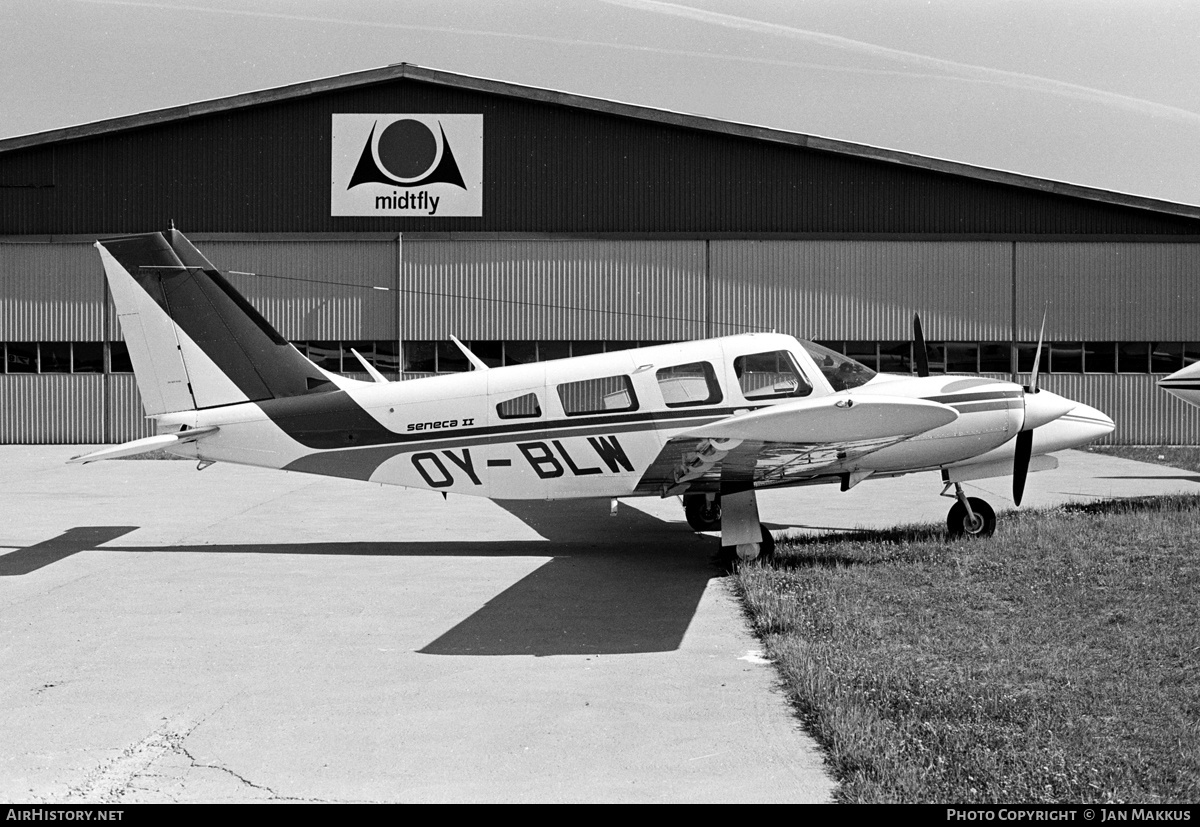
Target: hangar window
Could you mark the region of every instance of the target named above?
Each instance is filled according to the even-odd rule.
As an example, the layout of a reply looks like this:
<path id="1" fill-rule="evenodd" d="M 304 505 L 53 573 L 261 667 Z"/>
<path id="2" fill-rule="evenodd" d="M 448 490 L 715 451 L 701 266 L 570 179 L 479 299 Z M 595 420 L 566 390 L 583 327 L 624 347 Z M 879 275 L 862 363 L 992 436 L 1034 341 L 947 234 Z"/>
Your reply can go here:
<path id="1" fill-rule="evenodd" d="M 1120 343 L 1117 349 L 1117 358 L 1115 370 L 1124 373 L 1145 373 L 1149 371 L 1150 355 L 1150 343 L 1145 342 Z M 1091 366 L 1090 352 L 1084 368 L 1089 372 L 1094 372 Z M 1110 347 L 1115 343 L 1107 343 Z M 1107 372 L 1112 372 L 1112 368 Z"/>
<path id="2" fill-rule="evenodd" d="M 944 355 L 946 373 L 974 373 L 979 371 L 979 347 L 977 343 L 949 342 L 945 345 Z"/>
<path id="3" fill-rule="evenodd" d="M 784 350 L 736 357 L 734 367 L 743 396 L 749 400 L 804 396 L 812 393 L 812 387 L 795 364 L 790 354 Z"/>
<path id="4" fill-rule="evenodd" d="M 410 341 L 404 343 L 402 364 L 404 372 L 427 373 L 434 373 L 437 369 L 436 354 L 437 356 L 436 343 L 431 341 Z"/>
<path id="5" fill-rule="evenodd" d="M 1017 344 L 1017 350 L 1018 372 L 1027 374 L 1032 371 L 1038 348 L 1036 342 L 1023 342 Z M 1040 373 L 1048 371 L 1049 345 L 1043 343 L 1040 356 L 1037 360 Z"/>
<path id="6" fill-rule="evenodd" d="M 75 374 L 104 373 L 105 342 L 9 342 L 0 344 L 0 362 L 3 366 L 0 372 L 11 374 L 31 373 L 54 374 L 77 373 Z M 115 349 L 125 347 L 123 342 L 109 343 Z"/>
<path id="7" fill-rule="evenodd" d="M 110 373 L 132 373 L 133 369 L 127 346 L 124 341 L 115 341 L 109 343 L 109 369 Z"/>
<path id="8" fill-rule="evenodd" d="M 523 364 L 613 351 L 636 347 L 643 347 L 663 343 L 658 341 L 548 340 L 468 340 L 463 343 L 491 367 Z M 402 355 L 403 372 L 425 374 L 461 372 L 471 369 L 470 363 L 453 343 L 447 340 L 412 340 L 403 342 Z M 297 347 L 303 351 L 306 343 L 296 342 Z M 317 346 L 330 344 L 313 342 L 306 345 Z M 351 367 L 346 370 L 361 372 L 360 367 Z M 376 351 L 385 343 L 376 341 Z M 348 363 L 343 356 L 343 364 L 353 364 L 353 356 Z"/>
<path id="9" fill-rule="evenodd" d="M 866 342 L 862 341 L 846 341 L 845 349 L 841 351 L 852 359 L 873 370 L 879 370 L 878 344 L 873 341 Z"/>
<path id="10" fill-rule="evenodd" d="M 533 418 L 541 417 L 541 410 L 536 393 L 529 393 L 497 404 L 497 414 L 500 419 Z"/>
<path id="11" fill-rule="evenodd" d="M 306 343 L 305 354 L 309 360 L 321 368 L 334 373 L 341 372 L 341 343 L 336 341 L 311 341 Z"/>
<path id="12" fill-rule="evenodd" d="M 712 404 L 719 403 L 722 399 L 722 393 L 712 365 L 707 362 L 697 362 L 659 369 L 656 373 L 657 382 L 667 407 L 681 407 Z"/>
<path id="13" fill-rule="evenodd" d="M 570 416 L 636 410 L 637 404 L 630 377 L 623 375 L 616 375 L 607 377 L 564 383 L 558 386 L 558 393 L 566 415 Z"/>
<path id="14" fill-rule="evenodd" d="M 879 346 L 879 364 L 878 368 L 879 372 L 902 373 L 911 373 L 914 369 L 914 365 L 912 353 L 912 343 L 908 341 L 880 341 Z"/>
<path id="15" fill-rule="evenodd" d="M 1150 344 L 1152 364 L 1151 373 L 1172 373 L 1200 360 L 1200 342 L 1151 342 Z"/>
<path id="16" fill-rule="evenodd" d="M 6 346 L 5 372 L 10 374 L 23 373 L 38 373 L 38 351 L 36 342 L 8 342 Z"/>
<path id="17" fill-rule="evenodd" d="M 39 346 L 39 373 L 71 373 L 71 342 L 42 342 Z"/>
<path id="18" fill-rule="evenodd" d="M 1049 364 L 1046 368 L 1049 373 L 1083 373 L 1083 347 L 1082 342 L 1054 342 L 1049 344 L 1050 356 Z"/>
<path id="19" fill-rule="evenodd" d="M 980 343 L 980 361 L 979 368 L 981 373 L 1011 373 L 1011 348 L 1009 343 L 989 342 Z"/>
<path id="20" fill-rule="evenodd" d="M 100 342 L 74 342 L 73 346 L 72 359 L 72 373 L 104 373 L 104 344 Z"/>

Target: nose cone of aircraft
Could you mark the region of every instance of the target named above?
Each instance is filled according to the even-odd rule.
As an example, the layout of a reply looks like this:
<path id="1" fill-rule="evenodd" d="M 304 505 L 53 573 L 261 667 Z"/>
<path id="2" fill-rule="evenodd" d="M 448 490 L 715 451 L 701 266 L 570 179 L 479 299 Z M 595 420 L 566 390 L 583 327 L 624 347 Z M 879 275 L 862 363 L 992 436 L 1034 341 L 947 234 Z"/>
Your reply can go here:
<path id="1" fill-rule="evenodd" d="M 1026 431 L 1042 427 L 1066 415 L 1081 405 L 1077 402 L 1048 391 L 1039 391 L 1035 393 L 1026 393 L 1024 397 L 1025 407 L 1025 418 L 1022 430 Z"/>
<path id="2" fill-rule="evenodd" d="M 1196 362 L 1160 380 L 1158 386 L 1174 396 L 1190 404 L 1200 406 L 1200 362 Z"/>
<path id="3" fill-rule="evenodd" d="M 1115 429 L 1115 424 L 1111 418 L 1093 407 L 1084 404 L 1072 403 L 1073 407 L 1065 414 L 1034 431 L 1034 451 L 1039 454 L 1077 447 L 1084 445 L 1109 434 Z"/>

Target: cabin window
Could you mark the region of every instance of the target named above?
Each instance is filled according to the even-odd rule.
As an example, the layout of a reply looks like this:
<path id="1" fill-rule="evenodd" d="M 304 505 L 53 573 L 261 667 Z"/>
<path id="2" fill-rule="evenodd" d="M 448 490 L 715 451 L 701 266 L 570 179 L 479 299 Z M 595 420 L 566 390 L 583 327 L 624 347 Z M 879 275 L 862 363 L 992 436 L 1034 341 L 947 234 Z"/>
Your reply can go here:
<path id="1" fill-rule="evenodd" d="M 785 350 L 737 357 L 733 363 L 743 396 L 749 400 L 808 396 L 813 389 Z"/>
<path id="2" fill-rule="evenodd" d="M 667 407 L 680 407 L 713 404 L 722 402 L 722 394 L 712 365 L 707 362 L 697 362 L 659 369 L 656 373 L 657 382 Z"/>
<path id="3" fill-rule="evenodd" d="M 535 418 L 541 416 L 541 410 L 536 393 L 529 393 L 524 395 L 501 402 L 497 405 L 497 414 L 500 419 Z"/>
<path id="4" fill-rule="evenodd" d="M 566 415 L 570 416 L 636 410 L 637 402 L 629 376 L 617 375 L 607 377 L 564 383 L 558 386 L 558 393 Z"/>

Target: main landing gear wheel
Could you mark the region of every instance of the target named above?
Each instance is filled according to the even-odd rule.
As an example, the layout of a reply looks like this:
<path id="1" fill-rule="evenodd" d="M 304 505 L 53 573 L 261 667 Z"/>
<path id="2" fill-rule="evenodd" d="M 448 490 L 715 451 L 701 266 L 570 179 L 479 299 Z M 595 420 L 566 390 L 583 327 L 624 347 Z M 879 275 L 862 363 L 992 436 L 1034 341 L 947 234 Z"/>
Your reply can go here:
<path id="1" fill-rule="evenodd" d="M 715 531 L 721 528 L 721 506 L 719 498 L 715 498 L 710 501 L 704 494 L 698 495 L 684 495 L 684 502 L 685 517 L 688 523 L 696 532 Z"/>
<path id="2" fill-rule="evenodd" d="M 747 559 L 768 563 L 774 558 L 775 548 L 775 541 L 773 535 L 764 527 L 760 527 L 762 541 L 758 544 L 750 544 L 758 546 L 757 555 Z M 719 553 L 719 560 L 722 566 L 728 570 L 734 571 L 739 563 L 743 562 L 743 557 L 739 550 L 740 546 L 721 546 Z"/>
<path id="3" fill-rule="evenodd" d="M 947 519 L 948 534 L 952 538 L 965 536 L 980 537 L 989 537 L 994 533 L 997 521 L 994 510 L 985 500 L 972 497 L 967 499 L 976 519 L 972 520 L 962 502 L 955 502 L 949 511 Z"/>

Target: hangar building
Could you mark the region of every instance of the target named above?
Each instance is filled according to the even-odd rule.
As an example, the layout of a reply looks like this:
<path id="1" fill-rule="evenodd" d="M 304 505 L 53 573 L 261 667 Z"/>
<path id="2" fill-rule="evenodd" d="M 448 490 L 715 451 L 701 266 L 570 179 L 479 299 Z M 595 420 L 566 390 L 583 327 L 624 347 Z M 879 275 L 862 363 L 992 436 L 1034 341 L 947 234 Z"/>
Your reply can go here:
<path id="1" fill-rule="evenodd" d="M 1112 443 L 1196 443 L 1200 434 L 1200 412 L 1155 388 L 1156 380 L 1200 358 L 1200 321 L 1190 289 L 1200 272 L 1200 209 L 821 138 L 400 65 L 0 141 L 0 443 L 111 443 L 150 434 L 94 245 L 96 238 L 179 228 L 283 334 L 325 368 L 355 374 L 354 347 L 390 376 L 410 377 L 469 368 L 447 337 L 455 334 L 490 364 L 506 364 L 660 342 L 772 329 L 823 342 L 881 370 L 910 371 L 912 315 L 920 311 L 936 370 L 1009 375 L 1013 340 L 1028 371 L 1044 310 L 1048 315 L 1042 386 L 1096 406 L 1117 421 Z"/>

